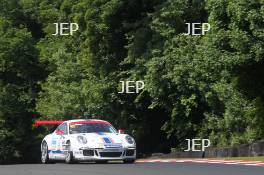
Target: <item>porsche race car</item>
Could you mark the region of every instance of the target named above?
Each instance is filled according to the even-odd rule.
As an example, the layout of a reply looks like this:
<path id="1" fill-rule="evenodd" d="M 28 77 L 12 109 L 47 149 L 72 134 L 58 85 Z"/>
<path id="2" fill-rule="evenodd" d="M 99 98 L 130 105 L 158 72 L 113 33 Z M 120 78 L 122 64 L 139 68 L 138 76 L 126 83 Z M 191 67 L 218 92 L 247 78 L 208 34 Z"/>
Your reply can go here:
<path id="1" fill-rule="evenodd" d="M 47 163 L 62 160 L 68 163 L 72 163 L 80 161 L 87 161 L 106 162 L 110 160 L 121 160 L 125 163 L 134 163 L 136 158 L 136 144 L 134 139 L 130 136 L 116 131 L 116 129 L 108 122 L 103 120 L 87 119 L 80 119 L 76 120 L 71 120 L 62 122 L 57 128 L 54 132 L 48 135 L 42 140 L 41 147 L 41 159 L 42 163 Z"/>

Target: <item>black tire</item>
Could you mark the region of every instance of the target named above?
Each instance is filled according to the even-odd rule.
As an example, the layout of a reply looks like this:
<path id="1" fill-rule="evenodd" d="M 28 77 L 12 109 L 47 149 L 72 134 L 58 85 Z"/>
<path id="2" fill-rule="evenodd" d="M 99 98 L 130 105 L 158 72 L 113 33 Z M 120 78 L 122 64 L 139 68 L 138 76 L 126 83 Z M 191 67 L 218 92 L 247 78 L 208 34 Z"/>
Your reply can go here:
<path id="1" fill-rule="evenodd" d="M 67 150 L 68 150 L 66 155 L 65 162 L 65 163 L 70 164 L 76 163 L 75 162 L 72 150 L 71 149 L 71 145 L 69 141 L 65 144 L 67 144 Z"/>
<path id="2" fill-rule="evenodd" d="M 124 160 L 122 161 L 126 164 L 131 164 L 135 163 L 135 159 L 129 159 L 128 160 Z"/>
<path id="3" fill-rule="evenodd" d="M 43 164 L 54 163 L 50 161 L 48 151 L 48 146 L 46 142 L 47 141 L 43 141 L 41 145 L 41 161 Z"/>

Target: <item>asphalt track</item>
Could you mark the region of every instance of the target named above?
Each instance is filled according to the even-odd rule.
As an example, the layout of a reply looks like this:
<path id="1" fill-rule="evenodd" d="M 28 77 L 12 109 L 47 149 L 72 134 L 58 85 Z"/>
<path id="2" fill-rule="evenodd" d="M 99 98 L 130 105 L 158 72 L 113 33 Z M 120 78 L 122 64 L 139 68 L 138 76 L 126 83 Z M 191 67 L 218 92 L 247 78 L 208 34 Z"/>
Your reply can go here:
<path id="1" fill-rule="evenodd" d="M 71 164 L 71 165 L 60 163 L 55 164 L 50 164 L 46 165 L 42 164 L 30 164 L 8 165 L 0 165 L 0 175 L 264 175 L 264 167 L 253 166 L 237 165 L 206 164 L 192 163 L 146 163 L 124 164 L 120 163 L 102 164 L 85 163 L 77 164 Z"/>

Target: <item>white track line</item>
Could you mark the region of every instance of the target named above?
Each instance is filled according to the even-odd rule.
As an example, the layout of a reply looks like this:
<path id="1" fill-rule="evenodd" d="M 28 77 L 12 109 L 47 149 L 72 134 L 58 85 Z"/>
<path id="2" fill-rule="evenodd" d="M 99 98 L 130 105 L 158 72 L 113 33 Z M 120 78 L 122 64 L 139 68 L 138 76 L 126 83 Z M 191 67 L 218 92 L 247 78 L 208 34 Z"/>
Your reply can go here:
<path id="1" fill-rule="evenodd" d="M 196 163 L 213 164 L 218 164 L 235 165 L 239 165 L 256 166 L 264 166 L 264 162 L 260 161 L 254 161 L 236 160 L 228 160 L 206 159 L 140 159 L 135 162 L 140 163 Z"/>

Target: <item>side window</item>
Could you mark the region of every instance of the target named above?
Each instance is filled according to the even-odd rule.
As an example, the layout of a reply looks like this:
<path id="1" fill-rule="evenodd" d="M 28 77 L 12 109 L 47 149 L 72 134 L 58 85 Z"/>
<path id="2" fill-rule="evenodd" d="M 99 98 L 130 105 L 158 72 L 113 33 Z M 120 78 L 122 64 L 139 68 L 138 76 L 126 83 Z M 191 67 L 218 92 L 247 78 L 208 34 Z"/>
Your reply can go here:
<path id="1" fill-rule="evenodd" d="M 66 135 L 67 133 L 67 123 L 62 123 L 64 124 L 59 125 L 56 130 L 56 132 L 55 130 L 56 134 L 61 135 Z"/>

